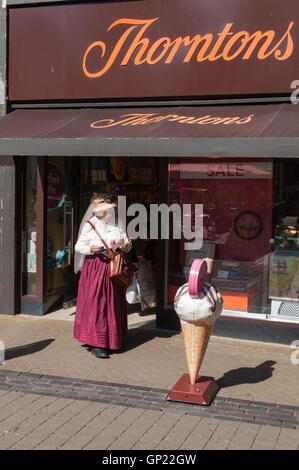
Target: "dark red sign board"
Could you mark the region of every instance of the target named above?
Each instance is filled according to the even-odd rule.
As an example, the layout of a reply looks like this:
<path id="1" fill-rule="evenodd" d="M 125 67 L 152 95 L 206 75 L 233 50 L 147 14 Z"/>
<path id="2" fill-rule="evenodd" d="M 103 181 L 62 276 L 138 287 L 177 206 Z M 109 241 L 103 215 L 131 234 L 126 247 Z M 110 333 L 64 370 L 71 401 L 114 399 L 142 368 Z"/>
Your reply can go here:
<path id="1" fill-rule="evenodd" d="M 62 206 L 65 200 L 66 194 L 66 183 L 65 178 L 60 168 L 55 164 L 49 161 L 48 166 L 48 170 L 47 177 L 48 183 L 47 206 L 47 211 L 52 211 L 57 209 Z M 32 180 L 32 194 L 36 200 L 36 185 L 37 183 L 36 172 Z"/>
<path id="2" fill-rule="evenodd" d="M 108 2 L 14 8 L 9 11 L 9 99 L 14 101 L 35 100 L 91 100 L 160 97 L 189 97 L 229 95 L 275 94 L 291 93 L 291 82 L 299 78 L 299 17 L 298 0 L 288 0 L 284 2 L 276 0 L 140 0 L 134 1 Z"/>

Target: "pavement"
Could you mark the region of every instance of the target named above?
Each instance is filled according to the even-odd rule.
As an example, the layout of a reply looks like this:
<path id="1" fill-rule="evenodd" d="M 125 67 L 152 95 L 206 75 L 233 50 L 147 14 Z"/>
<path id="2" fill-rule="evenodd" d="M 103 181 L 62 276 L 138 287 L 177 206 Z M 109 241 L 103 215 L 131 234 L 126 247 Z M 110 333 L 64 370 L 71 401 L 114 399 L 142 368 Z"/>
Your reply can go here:
<path id="1" fill-rule="evenodd" d="M 181 333 L 156 329 L 154 312 L 141 312 L 130 306 L 129 321 L 129 334 L 125 339 L 122 351 L 112 354 L 109 359 L 98 359 L 72 337 L 75 308 L 56 311 L 42 317 L 0 315 L 0 340 L 5 344 L 5 362 L 0 365 L 0 450 L 36 449 L 131 450 L 177 450 L 181 451 L 235 449 L 299 450 L 299 372 L 298 355 L 290 346 L 225 338 L 212 335 L 200 373 L 215 378 L 220 388 L 210 407 L 169 401 L 166 396 L 187 368 Z"/>

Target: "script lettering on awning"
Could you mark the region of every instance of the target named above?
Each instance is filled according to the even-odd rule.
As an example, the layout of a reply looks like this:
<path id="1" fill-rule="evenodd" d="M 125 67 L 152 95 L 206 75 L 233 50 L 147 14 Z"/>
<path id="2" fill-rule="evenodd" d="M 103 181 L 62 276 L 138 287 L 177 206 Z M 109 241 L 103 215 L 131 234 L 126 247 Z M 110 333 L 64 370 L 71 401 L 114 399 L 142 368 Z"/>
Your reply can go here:
<path id="1" fill-rule="evenodd" d="M 125 29 L 114 46 L 110 55 L 106 54 L 107 47 L 104 41 L 98 40 L 91 43 L 85 51 L 82 64 L 84 74 L 90 78 L 96 78 L 105 74 L 112 66 L 118 57 L 121 61 L 121 66 L 125 66 L 132 62 L 136 67 L 143 64 L 154 65 L 160 62 L 170 64 L 174 59 L 181 60 L 185 63 L 195 60 L 200 63 L 206 61 L 213 62 L 221 59 L 225 61 L 232 61 L 237 58 L 245 60 L 255 57 L 259 60 L 264 60 L 271 57 L 279 61 L 284 61 L 291 57 L 294 47 L 291 31 L 295 21 L 291 21 L 283 35 L 278 38 L 276 31 L 271 29 L 264 32 L 260 30 L 249 32 L 245 30 L 233 31 L 234 23 L 227 23 L 220 33 L 195 34 L 192 38 L 189 34 L 184 37 L 180 36 L 173 39 L 167 36 L 159 37 L 154 41 L 145 36 L 146 31 L 150 29 L 151 25 L 159 20 L 158 17 L 150 19 L 143 19 L 121 18 L 115 21 L 108 27 L 108 31 L 120 25 L 124 25 Z M 91 52 L 98 52 L 100 64 L 97 71 L 91 71 L 88 66 L 88 59 Z"/>
<path id="2" fill-rule="evenodd" d="M 177 122 L 181 124 L 193 124 L 204 125 L 211 124 L 215 125 L 220 124 L 226 125 L 233 124 L 241 125 L 250 122 L 254 116 L 253 114 L 243 117 L 238 116 L 228 117 L 219 117 L 211 115 L 206 115 L 198 117 L 192 116 L 186 116 L 171 114 L 165 115 L 161 115 L 158 113 L 133 113 L 131 114 L 127 114 L 120 116 L 121 120 L 109 119 L 101 119 L 90 124 L 90 127 L 95 128 L 105 128 L 117 126 L 128 126 L 143 125 L 165 121 L 172 122 Z"/>

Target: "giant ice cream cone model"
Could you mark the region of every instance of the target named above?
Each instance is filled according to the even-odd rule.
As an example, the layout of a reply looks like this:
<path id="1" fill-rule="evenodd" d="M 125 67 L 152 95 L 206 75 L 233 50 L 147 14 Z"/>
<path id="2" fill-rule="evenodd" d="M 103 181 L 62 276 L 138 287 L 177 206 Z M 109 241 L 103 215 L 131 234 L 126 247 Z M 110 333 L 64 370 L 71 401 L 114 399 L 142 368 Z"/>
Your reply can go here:
<path id="1" fill-rule="evenodd" d="M 185 322 L 181 320 L 182 335 L 183 335 L 185 351 L 188 367 L 190 378 L 190 383 L 195 384 L 198 373 L 204 358 L 207 347 L 213 327 L 214 326 L 202 325 L 198 325 L 191 323 Z"/>
<path id="2" fill-rule="evenodd" d="M 191 384 L 195 384 L 198 373 L 204 358 L 210 337 L 216 319 L 221 314 L 223 303 L 220 293 L 216 287 L 206 281 L 208 277 L 207 265 L 205 261 L 195 259 L 190 269 L 189 282 L 181 287 L 177 292 L 174 302 L 174 308 L 180 319 L 185 350 Z"/>

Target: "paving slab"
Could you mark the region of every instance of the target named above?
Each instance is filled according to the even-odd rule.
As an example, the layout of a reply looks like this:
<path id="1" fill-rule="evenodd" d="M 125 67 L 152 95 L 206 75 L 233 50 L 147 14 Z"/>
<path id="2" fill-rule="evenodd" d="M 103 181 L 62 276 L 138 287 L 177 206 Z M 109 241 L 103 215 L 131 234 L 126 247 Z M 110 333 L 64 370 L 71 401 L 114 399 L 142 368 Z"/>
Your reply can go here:
<path id="1" fill-rule="evenodd" d="M 52 316 L 36 317 L 21 315 L 14 317 L 0 315 L 0 340 L 5 343 L 5 363 L 0 365 L 0 449 L 73 450 L 81 449 L 132 450 L 167 450 L 274 449 L 299 449 L 299 366 L 290 361 L 294 348 L 281 345 L 223 338 L 212 335 L 200 374 L 214 376 L 221 388 L 212 404 L 207 407 L 168 401 L 165 397 L 178 379 L 187 369 L 182 336 L 176 332 L 155 329 L 153 317 L 134 313 L 129 318 L 129 335 L 125 338 L 123 350 L 113 354 L 106 360 L 95 358 L 86 348 L 73 339 L 73 314 L 71 309 L 67 312 L 54 312 Z"/>
<path id="2" fill-rule="evenodd" d="M 37 374 L 37 378 L 41 375 L 50 375 L 65 378 L 71 377 L 136 386 L 170 390 L 187 368 L 182 336 L 176 332 L 154 329 L 152 320 L 146 321 L 146 316 L 140 317 L 140 322 L 131 324 L 128 335 L 124 340 L 123 351 L 111 354 L 109 359 L 102 360 L 95 357 L 83 346 L 73 338 L 73 322 L 69 321 L 20 315 L 13 317 L 1 315 L 0 322 L 0 340 L 4 341 L 6 349 L 5 364 L 0 365 L 0 369 L 29 372 Z M 299 405 L 298 393 L 299 385 L 299 364 L 292 364 L 291 355 L 295 349 L 284 345 L 273 344 L 231 339 L 212 336 L 206 354 L 200 373 L 215 377 L 221 388 L 221 396 L 238 399 L 288 404 L 293 406 Z"/>

